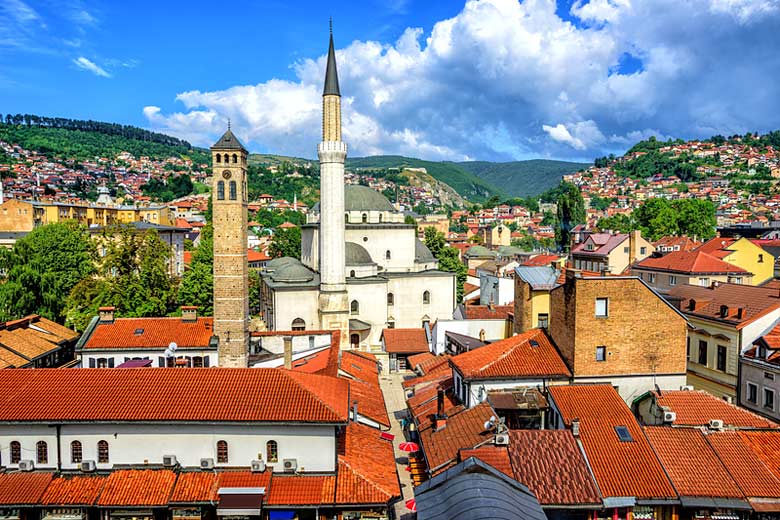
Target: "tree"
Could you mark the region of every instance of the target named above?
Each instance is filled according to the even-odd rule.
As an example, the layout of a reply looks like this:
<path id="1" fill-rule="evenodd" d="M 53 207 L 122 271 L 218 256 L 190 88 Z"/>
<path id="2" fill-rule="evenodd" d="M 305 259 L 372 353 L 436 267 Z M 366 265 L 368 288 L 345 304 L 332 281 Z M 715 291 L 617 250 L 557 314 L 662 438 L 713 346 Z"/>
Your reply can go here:
<path id="1" fill-rule="evenodd" d="M 456 274 L 456 294 L 457 302 L 462 302 L 463 297 L 464 285 L 466 281 L 468 273 L 468 268 L 460 259 L 458 249 L 449 246 L 441 249 L 437 258 L 438 262 L 438 266 L 441 271 L 452 272 Z"/>
<path id="2" fill-rule="evenodd" d="M 424 242 L 435 258 L 438 258 L 441 251 L 443 249 L 447 246 L 445 235 L 432 227 L 426 227 L 424 231 Z"/>
<path id="3" fill-rule="evenodd" d="M 715 206 L 710 200 L 696 199 L 681 199 L 673 202 L 672 206 L 676 213 L 680 233 L 703 240 L 708 240 L 715 236 L 716 224 Z"/>
<path id="4" fill-rule="evenodd" d="M 584 201 L 579 188 L 573 184 L 566 182 L 561 182 L 560 187 L 560 194 L 557 199 L 557 211 L 556 242 L 561 249 L 568 250 L 570 246 L 570 232 L 576 225 L 584 223 L 586 214 L 585 212 Z"/>
<path id="5" fill-rule="evenodd" d="M 679 229 L 677 215 L 675 211 L 668 200 L 659 198 L 654 198 L 648 200 L 643 203 L 633 212 L 633 216 L 636 222 L 637 227 L 648 240 L 655 241 L 667 235 L 678 235 Z"/>
<path id="6" fill-rule="evenodd" d="M 197 306 L 201 315 L 209 316 L 213 314 L 213 228 L 211 224 L 207 224 L 200 233 L 200 243 L 193 255 L 190 267 L 185 273 L 178 291 L 178 300 L 180 305 L 190 305 Z"/>
<path id="7" fill-rule="evenodd" d="M 301 255 L 301 231 L 299 227 L 282 228 L 278 227 L 276 229 L 269 247 L 269 255 L 272 257 L 290 257 L 300 259 Z"/>
<path id="8" fill-rule="evenodd" d="M 5 274 L 4 283 L 0 284 L 0 317 L 3 321 L 22 317 L 29 314 L 36 313 L 53 320 L 63 321 L 64 298 L 81 280 L 94 272 L 95 246 L 89 234 L 84 227 L 72 222 L 45 225 L 36 228 L 25 237 L 19 240 L 12 250 L 3 250 L 0 256 L 0 266 Z"/>
<path id="9" fill-rule="evenodd" d="M 632 218 L 624 214 L 617 214 L 612 216 L 603 218 L 598 221 L 597 226 L 600 231 L 613 231 L 621 233 L 627 233 L 636 229 L 635 223 Z"/>

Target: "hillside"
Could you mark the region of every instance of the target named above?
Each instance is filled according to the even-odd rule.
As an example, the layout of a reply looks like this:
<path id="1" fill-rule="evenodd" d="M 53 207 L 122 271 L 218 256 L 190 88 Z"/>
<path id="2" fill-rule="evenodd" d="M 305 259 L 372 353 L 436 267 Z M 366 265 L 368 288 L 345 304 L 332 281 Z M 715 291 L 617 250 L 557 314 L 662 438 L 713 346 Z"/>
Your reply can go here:
<path id="1" fill-rule="evenodd" d="M 498 163 L 483 161 L 476 161 L 455 163 L 462 169 L 478 177 L 489 184 L 495 186 L 500 186 L 509 196 L 524 197 L 538 195 L 543 192 L 558 185 L 562 176 L 590 166 L 591 164 L 549 160 L 529 160 Z"/>
<path id="2" fill-rule="evenodd" d="M 367 157 L 347 158 L 346 167 L 353 170 L 384 168 L 425 168 L 428 174 L 437 180 L 450 186 L 461 196 L 471 201 L 478 202 L 495 195 L 505 196 L 504 191 L 472 174 L 455 163 L 428 161 L 400 156 L 383 155 Z"/>

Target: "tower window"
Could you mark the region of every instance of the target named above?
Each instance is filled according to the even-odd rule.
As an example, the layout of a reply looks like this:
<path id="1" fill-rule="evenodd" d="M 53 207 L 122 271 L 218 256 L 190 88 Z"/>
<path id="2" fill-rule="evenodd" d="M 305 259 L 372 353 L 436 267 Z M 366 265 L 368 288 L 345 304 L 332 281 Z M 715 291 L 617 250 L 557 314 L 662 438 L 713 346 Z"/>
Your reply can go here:
<path id="1" fill-rule="evenodd" d="M 228 463 L 228 445 L 226 441 L 222 440 L 217 442 L 217 463 L 224 464 Z"/>
<path id="2" fill-rule="evenodd" d="M 71 463 L 78 463 L 82 462 L 82 458 L 83 454 L 82 449 L 82 445 L 80 441 L 71 441 Z"/>
<path id="3" fill-rule="evenodd" d="M 237 200 L 237 186 L 236 181 L 232 180 L 231 180 L 229 186 L 230 196 L 230 200 Z"/>
<path id="4" fill-rule="evenodd" d="M 216 154 L 216 163 L 221 163 L 221 156 L 220 154 Z"/>
<path id="5" fill-rule="evenodd" d="M 107 441 L 103 440 L 98 442 L 98 463 L 109 463 L 109 445 Z"/>
<path id="6" fill-rule="evenodd" d="M 238 163 L 238 158 L 237 154 L 233 154 L 233 163 Z"/>
<path id="7" fill-rule="evenodd" d="M 267 442 L 266 449 L 267 462 L 278 462 L 278 445 L 276 441 L 271 440 Z"/>
<path id="8" fill-rule="evenodd" d="M 224 157 L 224 162 L 229 164 L 230 160 L 229 154 L 225 154 Z"/>
<path id="9" fill-rule="evenodd" d="M 350 313 L 354 315 L 358 314 L 359 312 L 359 303 L 357 300 L 353 300 L 350 305 Z"/>
<path id="10" fill-rule="evenodd" d="M 21 444 L 17 441 L 12 441 L 10 444 L 10 462 L 13 464 L 18 464 L 21 459 Z"/>
<path id="11" fill-rule="evenodd" d="M 423 294 L 423 304 L 430 304 L 430 292 L 426 290 Z"/>
<path id="12" fill-rule="evenodd" d="M 300 318 L 295 318 L 297 319 L 294 319 L 291 326 L 291 330 L 294 331 L 304 331 L 306 327 L 305 325 L 305 321 L 304 320 Z"/>
<path id="13" fill-rule="evenodd" d="M 46 441 L 38 441 L 36 444 L 37 463 L 42 464 L 48 464 L 48 447 Z"/>
<path id="14" fill-rule="evenodd" d="M 217 199 L 220 200 L 224 200 L 225 198 L 225 188 L 224 181 L 219 181 L 217 185 Z"/>

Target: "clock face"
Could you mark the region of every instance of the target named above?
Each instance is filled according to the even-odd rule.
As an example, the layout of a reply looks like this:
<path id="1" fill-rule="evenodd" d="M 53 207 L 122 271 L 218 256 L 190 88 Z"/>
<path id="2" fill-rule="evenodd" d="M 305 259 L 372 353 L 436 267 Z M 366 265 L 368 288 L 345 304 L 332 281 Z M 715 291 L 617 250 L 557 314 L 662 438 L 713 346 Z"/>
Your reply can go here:
<path id="1" fill-rule="evenodd" d="M 224 179 L 229 179 L 231 176 L 231 172 L 227 170 L 223 171 L 222 175 Z"/>

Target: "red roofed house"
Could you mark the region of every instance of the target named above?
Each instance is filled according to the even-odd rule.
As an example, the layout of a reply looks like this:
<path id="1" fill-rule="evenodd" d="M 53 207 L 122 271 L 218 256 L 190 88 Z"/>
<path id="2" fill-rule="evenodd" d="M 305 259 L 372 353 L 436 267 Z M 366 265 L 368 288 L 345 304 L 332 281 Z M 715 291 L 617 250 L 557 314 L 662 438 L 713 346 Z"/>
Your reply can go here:
<path id="1" fill-rule="evenodd" d="M 644 280 L 647 284 L 665 294 L 675 286 L 685 284 L 707 286 L 714 282 L 727 282 L 750 285 L 753 274 L 739 267 L 719 259 L 701 250 L 694 251 L 676 251 L 660 256 L 651 256 L 631 266 L 631 274 L 639 277 Z"/>
<path id="2" fill-rule="evenodd" d="M 407 367 L 407 359 L 411 356 L 423 353 L 430 352 L 429 345 L 425 329 L 421 328 L 402 329 L 390 328 L 384 328 L 380 340 L 382 346 L 382 350 L 389 355 L 389 371 L 401 371 L 411 367 Z"/>
<path id="3" fill-rule="evenodd" d="M 654 251 L 654 246 L 642 237 L 638 230 L 627 234 L 621 233 L 616 234 L 604 233 L 585 233 L 581 242 L 572 245 L 571 254 L 571 260 L 574 267 L 578 269 L 603 273 L 620 274 L 636 261 L 644 259 Z"/>
<path id="4" fill-rule="evenodd" d="M 729 238 L 715 237 L 702 245 L 696 250 L 708 253 L 726 262 L 750 272 L 754 275 L 750 283 L 754 285 L 760 285 L 773 278 L 775 261 L 773 256 L 760 246 L 745 238 Z"/>

